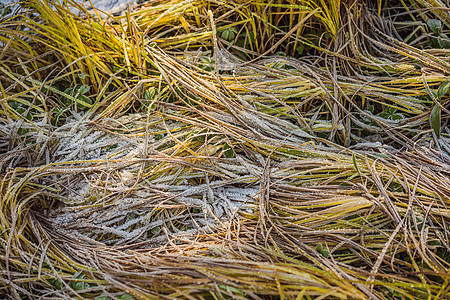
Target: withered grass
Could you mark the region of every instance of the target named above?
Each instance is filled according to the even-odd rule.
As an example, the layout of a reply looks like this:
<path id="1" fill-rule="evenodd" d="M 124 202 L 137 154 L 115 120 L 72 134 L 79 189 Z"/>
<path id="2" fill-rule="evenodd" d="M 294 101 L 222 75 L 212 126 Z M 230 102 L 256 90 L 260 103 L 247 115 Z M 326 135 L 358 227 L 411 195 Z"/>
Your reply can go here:
<path id="1" fill-rule="evenodd" d="M 447 299 L 450 295 L 450 174 L 449 85 L 450 63 L 446 37 L 449 7 L 437 1 L 265 1 L 168 0 L 150 1 L 116 18 L 69 1 L 62 4 L 31 0 L 3 11 L 0 20 L 0 295 L 16 298 L 182 299 Z"/>

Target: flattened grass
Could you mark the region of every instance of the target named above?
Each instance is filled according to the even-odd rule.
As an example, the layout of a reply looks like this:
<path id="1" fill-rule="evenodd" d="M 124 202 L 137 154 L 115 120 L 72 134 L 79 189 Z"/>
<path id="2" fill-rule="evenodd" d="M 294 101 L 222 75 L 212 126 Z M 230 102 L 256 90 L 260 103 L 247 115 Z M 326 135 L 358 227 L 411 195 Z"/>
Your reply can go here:
<path id="1" fill-rule="evenodd" d="M 116 19 L 107 21 L 71 13 L 70 5 L 87 14 L 84 8 L 70 1 L 63 5 L 29 0 L 13 15 L 4 16 L 0 23 L 0 172 L 1 180 L 0 241 L 0 293 L 14 297 L 147 298 L 197 298 L 201 299 L 278 297 L 282 299 L 321 298 L 393 299 L 444 298 L 449 296 L 450 145 L 447 49 L 436 48 L 427 20 L 440 19 L 441 40 L 449 29 L 440 9 L 424 10 L 431 3 L 418 2 L 390 8 L 379 3 L 375 8 L 358 0 L 351 5 L 335 2 L 324 8 L 324 2 L 283 3 L 200 1 L 150 1 Z"/>

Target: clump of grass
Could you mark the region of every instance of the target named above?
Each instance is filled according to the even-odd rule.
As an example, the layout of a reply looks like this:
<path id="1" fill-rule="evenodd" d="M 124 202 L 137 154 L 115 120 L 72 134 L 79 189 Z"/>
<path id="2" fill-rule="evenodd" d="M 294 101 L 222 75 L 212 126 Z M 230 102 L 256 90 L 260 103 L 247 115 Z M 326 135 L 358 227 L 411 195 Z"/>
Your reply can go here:
<path id="1" fill-rule="evenodd" d="M 295 299 L 320 297 L 373 299 L 449 297 L 449 171 L 448 86 L 447 49 L 435 48 L 437 38 L 446 34 L 448 24 L 439 9 L 419 10 L 431 3 L 415 2 L 392 8 L 380 1 L 375 7 L 360 1 L 352 3 L 309 1 L 301 4 L 264 2 L 168 1 L 148 2 L 108 23 L 70 0 L 62 4 L 27 0 L 14 15 L 4 16 L 0 23 L 0 162 L 1 294 L 17 297 L 82 297 L 99 299 L 168 298 L 257 298 L 265 296 Z M 83 15 L 72 14 L 70 7 L 75 5 Z"/>

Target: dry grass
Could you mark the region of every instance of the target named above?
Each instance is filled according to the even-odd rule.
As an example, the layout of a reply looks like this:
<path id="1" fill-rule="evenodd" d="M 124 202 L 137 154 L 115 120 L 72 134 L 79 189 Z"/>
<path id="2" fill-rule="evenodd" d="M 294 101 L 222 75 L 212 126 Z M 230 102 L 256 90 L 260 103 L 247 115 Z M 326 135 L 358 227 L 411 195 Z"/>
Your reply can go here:
<path id="1" fill-rule="evenodd" d="M 361 299 L 447 299 L 450 295 L 450 208 L 450 176 L 449 83 L 450 65 L 445 35 L 449 27 L 446 9 L 439 8 L 437 1 L 413 1 L 396 6 L 389 2 L 335 1 L 266 2 L 176 1 L 147 2 L 124 16 L 101 20 L 92 15 L 70 13 L 71 1 L 63 5 L 31 0 L 0 18 L 0 241 L 0 294 L 14 298 L 62 298 L 129 299 L 137 298 L 248 299 L 356 298 Z"/>

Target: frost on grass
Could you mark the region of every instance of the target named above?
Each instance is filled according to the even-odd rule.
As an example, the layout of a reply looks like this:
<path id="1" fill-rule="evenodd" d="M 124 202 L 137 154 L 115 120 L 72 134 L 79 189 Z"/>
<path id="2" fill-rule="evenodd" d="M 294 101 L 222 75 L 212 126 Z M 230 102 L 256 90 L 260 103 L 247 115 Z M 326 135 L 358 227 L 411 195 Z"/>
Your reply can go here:
<path id="1" fill-rule="evenodd" d="M 82 116 L 74 116 L 54 134 L 58 136 L 59 144 L 53 156 L 58 166 L 65 165 L 79 170 L 78 175 L 74 172 L 54 177 L 53 180 L 63 183 L 63 204 L 50 212 L 49 216 L 55 230 L 90 243 L 103 243 L 107 245 L 127 245 L 133 243 L 159 245 L 166 243 L 173 238 L 182 236 L 184 240 L 195 237 L 199 233 L 211 232 L 216 226 L 228 222 L 237 217 L 240 210 L 247 210 L 251 208 L 253 197 L 258 191 L 257 187 L 237 187 L 236 182 L 219 179 L 193 169 L 186 171 L 183 161 L 167 162 L 167 153 L 175 145 L 169 136 L 163 137 L 162 130 L 169 130 L 173 135 L 180 136 L 181 124 L 158 124 L 157 119 L 151 120 L 142 115 L 129 115 L 115 120 L 104 120 L 96 124 Z M 148 129 L 148 123 L 157 124 Z M 199 179 L 205 183 L 198 184 Z"/>
<path id="2" fill-rule="evenodd" d="M 142 141 L 136 140 L 129 138 L 125 135 L 108 133 L 106 130 L 100 130 L 88 120 L 76 115 L 68 120 L 66 125 L 56 132 L 55 135 L 59 141 L 59 145 L 54 155 L 56 162 L 95 160 L 102 159 L 119 159 L 142 146 Z M 128 117 L 118 120 L 119 124 L 133 121 L 133 117 Z"/>
<path id="3" fill-rule="evenodd" d="M 88 193 L 79 193 L 84 202 L 80 203 L 78 198 L 76 204 L 64 206 L 52 212 L 51 217 L 55 227 L 77 236 L 111 245 L 119 245 L 144 242 L 152 243 L 166 241 L 172 237 L 181 235 L 195 237 L 196 234 L 210 231 L 220 223 L 227 222 L 236 217 L 239 210 L 248 209 L 252 201 L 252 196 L 259 191 L 255 188 L 237 188 L 232 184 L 221 183 L 197 186 L 187 185 L 174 186 L 170 185 L 155 185 L 145 181 L 133 188 L 136 182 L 130 179 L 127 184 L 120 181 L 120 173 L 113 174 L 107 186 L 96 186 L 87 179 L 84 183 Z"/>

